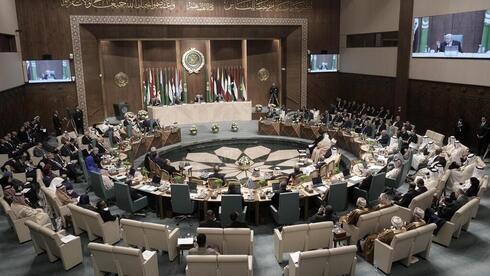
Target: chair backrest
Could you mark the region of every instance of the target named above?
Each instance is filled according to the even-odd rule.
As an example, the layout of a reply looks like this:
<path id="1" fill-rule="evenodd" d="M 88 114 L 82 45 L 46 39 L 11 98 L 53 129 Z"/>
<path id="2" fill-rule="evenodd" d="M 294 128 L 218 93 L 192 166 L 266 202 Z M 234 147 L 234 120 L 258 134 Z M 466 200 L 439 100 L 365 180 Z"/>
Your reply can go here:
<path id="1" fill-rule="evenodd" d="M 431 130 L 426 130 L 425 136 L 427 136 L 432 140 L 439 146 L 443 146 L 443 142 L 445 135 L 441 134 Z"/>
<path id="2" fill-rule="evenodd" d="M 189 255 L 186 257 L 187 263 L 187 276 L 214 276 L 218 275 L 218 266 L 217 255 Z"/>
<path id="3" fill-rule="evenodd" d="M 308 224 L 308 228 L 309 228 L 308 232 L 306 250 L 311 250 L 318 249 L 329 248 L 332 242 L 332 234 L 333 224 L 332 220 L 327 222 L 323 222 L 313 223 Z"/>
<path id="4" fill-rule="evenodd" d="M 171 187 L 171 200 L 172 210 L 174 213 L 183 214 L 191 214 L 193 211 L 193 205 L 191 201 L 189 189 L 188 185 L 184 184 L 172 184 Z"/>
<path id="5" fill-rule="evenodd" d="M 223 254 L 234 255 L 241 255 L 239 254 L 247 255 L 252 255 L 253 252 L 250 252 L 251 244 L 250 246 L 251 238 L 252 234 L 253 236 L 253 231 L 247 228 L 225 228 L 223 233 L 224 233 L 223 239 L 224 237 L 223 250 Z"/>
<path id="6" fill-rule="evenodd" d="M 52 230 L 47 227 L 40 226 L 39 230 L 46 245 L 49 249 L 50 253 L 57 257 L 61 258 L 61 250 L 60 248 L 62 244 L 62 242 L 59 236 Z"/>
<path id="7" fill-rule="evenodd" d="M 142 225 L 145 237 L 148 244 L 149 249 L 152 249 L 168 251 L 169 245 L 168 246 L 169 228 L 165 225 L 153 223 L 146 223 L 145 221 Z"/>
<path id="8" fill-rule="evenodd" d="M 289 223 L 293 223 L 299 220 L 299 215 L 300 211 L 299 206 L 299 192 L 288 192 L 286 193 L 281 193 L 279 196 L 278 216 L 280 221 Z"/>
<path id="9" fill-rule="evenodd" d="M 41 185 L 41 189 L 45 196 L 48 203 L 51 207 L 51 208 L 54 212 L 56 216 L 57 217 L 61 217 L 61 202 L 57 199 L 56 194 L 47 188 L 43 187 L 43 185 Z"/>
<path id="10" fill-rule="evenodd" d="M 84 208 L 73 204 L 69 204 L 68 207 L 72 214 L 72 219 L 74 220 L 78 227 L 86 231 L 89 229 L 94 234 L 100 237 L 103 237 L 103 233 L 102 226 L 104 222 L 103 221 L 99 213 Z"/>
<path id="11" fill-rule="evenodd" d="M 113 273 L 117 274 L 118 270 L 115 259 L 113 253 L 113 246 L 111 245 L 96 243 L 90 242 L 88 246 L 92 256 L 92 261 L 95 262 L 95 267 L 100 271 L 109 273 Z"/>
<path id="12" fill-rule="evenodd" d="M 345 246 L 337 248 L 330 249 L 330 251 L 328 260 L 327 273 L 323 275 L 352 275 L 351 273 L 353 270 L 353 266 L 356 266 L 356 253 L 357 249 L 355 245 L 351 245 L 349 246 Z"/>
<path id="13" fill-rule="evenodd" d="M 201 233 L 206 235 L 206 239 L 207 245 L 218 249 L 219 252 L 223 252 L 223 241 L 224 241 L 223 237 L 224 233 L 224 229 L 222 228 L 204 228 L 201 227 L 197 228 L 197 234 L 201 234 Z"/>
<path id="14" fill-rule="evenodd" d="M 78 155 L 79 163 L 82 169 L 84 176 L 84 177 L 87 182 L 88 186 L 90 186 L 90 179 L 86 165 L 83 155 L 81 147 L 79 151 L 78 150 Z M 80 142 L 79 144 L 81 144 Z"/>
<path id="15" fill-rule="evenodd" d="M 408 208 L 412 211 L 417 207 L 422 208 L 420 209 L 425 210 L 431 206 L 433 200 L 433 196 L 436 191 L 436 188 L 432 188 L 412 199 L 411 203 L 409 204 Z"/>
<path id="16" fill-rule="evenodd" d="M 227 195 L 229 194 L 225 194 L 221 196 L 221 218 L 220 216 L 221 222 L 223 227 L 228 227 L 231 223 L 230 214 L 234 212 L 241 214 L 243 209 L 242 204 L 242 195 L 236 194 L 237 195 L 233 194 Z M 239 217 L 240 221 L 244 218 Z"/>
<path id="17" fill-rule="evenodd" d="M 160 176 L 162 180 L 168 180 L 166 181 L 170 180 L 170 177 L 171 179 L 170 173 L 163 169 L 160 169 Z"/>
<path id="18" fill-rule="evenodd" d="M 8 154 L 0 154 L 0 166 L 2 166 L 6 163 L 5 162 L 9 160 Z"/>
<path id="19" fill-rule="evenodd" d="M 140 249 L 125 247 L 118 246 L 114 246 L 113 251 L 114 257 L 116 261 L 124 275 L 133 276 L 146 275 L 145 270 L 143 265 L 144 261 L 142 254 Z"/>
<path id="20" fill-rule="evenodd" d="M 133 212 L 133 201 L 130 195 L 130 189 L 128 185 L 124 183 L 120 182 L 114 182 L 114 188 L 117 206 L 121 209 L 127 212 Z"/>
<path id="21" fill-rule="evenodd" d="M 318 276 L 329 275 L 324 273 L 327 267 L 328 258 L 330 254 L 330 250 L 326 249 L 319 249 L 321 250 L 316 250 L 301 252 L 299 253 L 298 264 L 299 268 L 298 275 L 307 275 Z"/>
<path id="22" fill-rule="evenodd" d="M 486 193 L 488 184 L 488 180 L 489 176 L 487 175 L 486 174 L 483 178 L 482 183 L 481 182 L 480 186 L 477 196 L 481 198 Z"/>
<path id="23" fill-rule="evenodd" d="M 470 221 L 472 216 L 472 212 L 474 208 L 478 206 L 480 199 L 477 197 L 472 199 L 457 210 L 452 217 L 450 221 L 456 224 L 456 228 L 457 228 L 465 224 L 469 221 Z"/>
<path id="24" fill-rule="evenodd" d="M 39 228 L 42 227 L 42 226 L 33 221 L 29 220 L 28 220 L 23 223 L 27 226 L 27 227 L 29 230 L 31 238 L 34 244 L 38 247 L 43 250 L 47 250 L 47 247 L 41 234 Z"/>
<path id="25" fill-rule="evenodd" d="M 332 206 L 334 211 L 335 212 L 342 211 L 346 209 L 347 207 L 347 182 L 342 182 L 338 183 L 331 183 L 328 198 L 328 204 Z"/>
<path id="26" fill-rule="evenodd" d="M 89 171 L 88 174 L 89 174 L 90 184 L 96 196 L 102 199 L 107 200 L 107 199 L 104 192 L 104 186 L 102 177 L 100 173 Z"/>
<path id="27" fill-rule="evenodd" d="M 120 220 L 122 230 L 123 238 L 125 242 L 128 246 L 135 246 L 139 248 L 144 248 L 146 247 L 145 238 L 145 234 L 143 228 L 143 222 L 132 220 L 125 219 L 121 219 L 121 222 Z"/>
<path id="28" fill-rule="evenodd" d="M 415 238 L 418 234 L 417 231 L 405 231 L 407 232 L 400 233 L 395 235 L 391 243 L 391 247 L 393 248 L 392 262 L 394 262 L 409 257 L 410 255 L 411 248 Z"/>
<path id="29" fill-rule="evenodd" d="M 305 251 L 306 246 L 306 242 L 308 231 L 308 224 L 302 224 L 300 225 L 284 226 L 282 230 L 283 246 L 283 252 Z"/>
<path id="30" fill-rule="evenodd" d="M 363 237 L 368 234 L 373 233 L 376 231 L 380 214 L 379 210 L 374 212 L 372 212 L 359 216 L 359 218 L 357 224 L 358 230 L 359 228 L 359 233 L 358 237 Z"/>
<path id="31" fill-rule="evenodd" d="M 249 276 L 249 256 L 245 255 L 217 255 L 219 275 L 224 275 L 245 276 Z"/>
<path id="32" fill-rule="evenodd" d="M 428 248 L 432 241 L 433 231 L 437 228 L 436 224 L 431 223 L 433 224 L 424 225 L 424 226 L 409 231 L 417 231 L 417 235 L 415 238 L 414 244 L 413 245 L 411 254 L 416 254 L 422 252 L 423 252 Z"/>
<path id="33" fill-rule="evenodd" d="M 384 191 L 385 187 L 385 177 L 386 173 L 380 173 L 373 176 L 371 181 L 370 188 L 368 193 L 368 197 L 367 201 L 370 202 L 377 200 L 380 194 Z"/>

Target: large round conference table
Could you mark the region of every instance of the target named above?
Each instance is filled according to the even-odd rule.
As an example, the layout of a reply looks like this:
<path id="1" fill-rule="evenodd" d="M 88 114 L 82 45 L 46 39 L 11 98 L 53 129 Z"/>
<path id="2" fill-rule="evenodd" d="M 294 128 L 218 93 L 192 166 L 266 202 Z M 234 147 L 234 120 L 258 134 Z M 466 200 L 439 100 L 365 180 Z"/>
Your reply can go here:
<path id="1" fill-rule="evenodd" d="M 307 139 L 311 141 L 317 137 L 322 131 L 326 131 L 330 137 L 336 140 L 336 146 L 342 149 L 350 152 L 360 159 L 364 159 L 363 155 L 367 154 L 374 156 L 377 149 L 373 140 L 368 140 L 355 133 L 347 132 L 337 128 L 328 128 L 323 125 L 309 125 L 294 123 L 287 123 L 272 121 L 262 120 L 258 122 L 258 134 L 269 136 L 274 135 L 288 137 L 298 137 Z M 323 196 L 328 192 L 330 183 L 345 181 L 348 188 L 352 187 L 358 184 L 362 181 L 363 177 L 359 176 L 354 176 L 344 180 L 342 173 L 333 174 L 334 167 L 330 167 L 331 172 L 328 172 L 328 178 L 323 178 L 323 185 L 317 185 L 313 186 L 310 178 L 298 184 L 287 186 L 291 191 L 299 193 L 299 197 L 303 208 L 303 215 L 304 219 L 308 218 L 309 205 L 312 198 Z M 255 225 L 259 225 L 261 221 L 260 209 L 266 207 L 271 204 L 272 191 L 272 187 L 268 185 L 260 188 L 252 189 L 247 188 L 247 185 L 242 185 L 241 190 L 243 201 L 246 204 L 254 211 L 248 214 L 249 217 L 254 216 Z M 131 187 L 156 199 L 157 205 L 157 213 L 162 218 L 172 216 L 170 182 L 164 182 L 164 184 L 158 187 L 153 186 L 149 184 L 149 179 Z M 208 209 L 220 205 L 222 196 L 227 193 L 228 187 L 223 187 L 215 189 L 210 189 L 203 178 L 204 184 L 197 186 L 197 193 L 191 193 L 190 198 L 197 203 L 199 211 L 199 216 L 202 218 Z M 192 171 L 183 170 L 184 177 L 187 179 L 192 176 Z M 373 161 L 372 165 L 380 169 L 384 166 L 377 161 Z M 339 158 L 333 155 L 330 159 Z M 327 159 L 325 163 L 330 163 L 331 160 Z"/>

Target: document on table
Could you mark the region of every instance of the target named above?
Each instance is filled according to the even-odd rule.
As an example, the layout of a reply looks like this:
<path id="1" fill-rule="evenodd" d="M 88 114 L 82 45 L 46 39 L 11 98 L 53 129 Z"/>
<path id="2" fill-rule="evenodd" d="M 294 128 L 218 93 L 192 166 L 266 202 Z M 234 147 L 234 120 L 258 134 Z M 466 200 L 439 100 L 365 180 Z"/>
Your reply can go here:
<path id="1" fill-rule="evenodd" d="M 192 237 L 188 237 L 190 238 L 179 238 L 178 241 L 178 245 L 189 245 L 194 243 L 194 238 Z"/>

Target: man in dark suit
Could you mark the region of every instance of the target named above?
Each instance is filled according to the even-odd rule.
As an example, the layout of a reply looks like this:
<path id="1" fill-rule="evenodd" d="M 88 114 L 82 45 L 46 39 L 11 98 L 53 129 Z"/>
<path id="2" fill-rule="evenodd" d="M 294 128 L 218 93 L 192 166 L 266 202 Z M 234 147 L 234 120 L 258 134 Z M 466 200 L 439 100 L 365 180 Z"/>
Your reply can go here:
<path id="1" fill-rule="evenodd" d="M 52 121 L 53 119 L 53 126 L 55 130 L 57 136 L 60 136 L 62 133 L 62 123 L 61 118 L 60 118 L 57 110 L 55 110 L 53 114 Z"/>
<path id="2" fill-rule="evenodd" d="M 175 167 L 170 164 L 170 160 L 169 159 L 165 159 L 162 166 L 160 167 L 165 170 L 170 174 L 168 175 L 171 175 L 178 174 L 179 172 Z M 156 161 L 154 161 L 157 162 L 158 165 L 157 159 Z"/>
<path id="3" fill-rule="evenodd" d="M 410 183 L 409 186 L 409 190 L 404 194 L 402 196 L 396 203 L 398 205 L 407 208 L 410 204 L 413 198 L 415 198 L 418 194 L 415 183 Z"/>
<path id="4" fill-rule="evenodd" d="M 490 126 L 487 121 L 485 116 L 483 116 L 482 115 L 480 124 L 476 130 L 476 135 L 478 147 L 478 154 L 479 156 L 483 156 L 488 145 Z"/>
<path id="5" fill-rule="evenodd" d="M 380 135 L 377 140 L 381 145 L 381 146 L 385 147 L 389 144 L 390 140 L 390 139 L 389 135 L 388 135 L 386 130 L 382 130 Z"/>
<path id="6" fill-rule="evenodd" d="M 444 36 L 444 40 L 441 44 L 438 40 L 436 43 L 438 52 L 445 52 L 446 48 L 446 47 L 457 46 L 458 48 L 458 52 L 463 53 L 461 43 L 460 41 L 453 40 L 452 35 L 453 34 L 447 34 Z"/>
<path id="7" fill-rule="evenodd" d="M 235 194 L 239 195 L 241 194 L 241 190 L 240 185 L 239 183 L 232 183 L 228 185 L 228 189 L 227 194 Z"/>
<path id="8" fill-rule="evenodd" d="M 372 177 L 372 173 L 368 172 L 368 173 L 365 179 L 363 179 L 359 186 L 360 189 L 365 191 L 369 191 L 373 176 Z"/>
<path id="9" fill-rule="evenodd" d="M 447 221 L 451 220 L 452 217 L 456 211 L 469 201 L 468 197 L 467 197 L 462 189 L 458 189 L 456 193 L 456 199 L 442 206 L 438 212 L 438 216 L 443 219 Z"/>
<path id="10" fill-rule="evenodd" d="M 238 221 L 239 214 L 236 212 L 234 212 L 230 214 L 230 219 L 232 222 L 229 227 L 230 228 L 248 228 L 250 227 L 246 224 L 242 222 Z"/>
<path id="11" fill-rule="evenodd" d="M 77 130 L 78 134 L 80 134 L 84 133 L 84 128 L 83 111 L 79 108 L 81 107 L 77 106 L 73 114 L 73 119 L 75 123 Z"/>
<path id="12" fill-rule="evenodd" d="M 213 210 L 208 210 L 206 213 L 206 220 L 201 222 L 200 221 L 199 227 L 214 228 L 221 228 L 221 224 L 216 218 Z"/>
<path id="13" fill-rule="evenodd" d="M 427 191 L 428 191 L 427 187 L 426 187 L 423 179 L 419 178 L 419 180 L 418 178 L 416 182 L 417 190 L 417 195 L 419 195 Z"/>

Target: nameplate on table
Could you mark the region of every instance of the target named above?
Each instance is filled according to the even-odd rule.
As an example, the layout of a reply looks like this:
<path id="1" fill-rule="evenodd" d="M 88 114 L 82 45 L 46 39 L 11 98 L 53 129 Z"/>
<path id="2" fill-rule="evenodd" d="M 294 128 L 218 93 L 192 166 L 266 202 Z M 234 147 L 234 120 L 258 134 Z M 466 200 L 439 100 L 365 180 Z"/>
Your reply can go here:
<path id="1" fill-rule="evenodd" d="M 178 243 L 179 247 L 181 245 L 190 245 L 194 244 L 194 238 L 192 237 L 188 237 L 190 238 L 180 238 L 178 239 Z"/>

